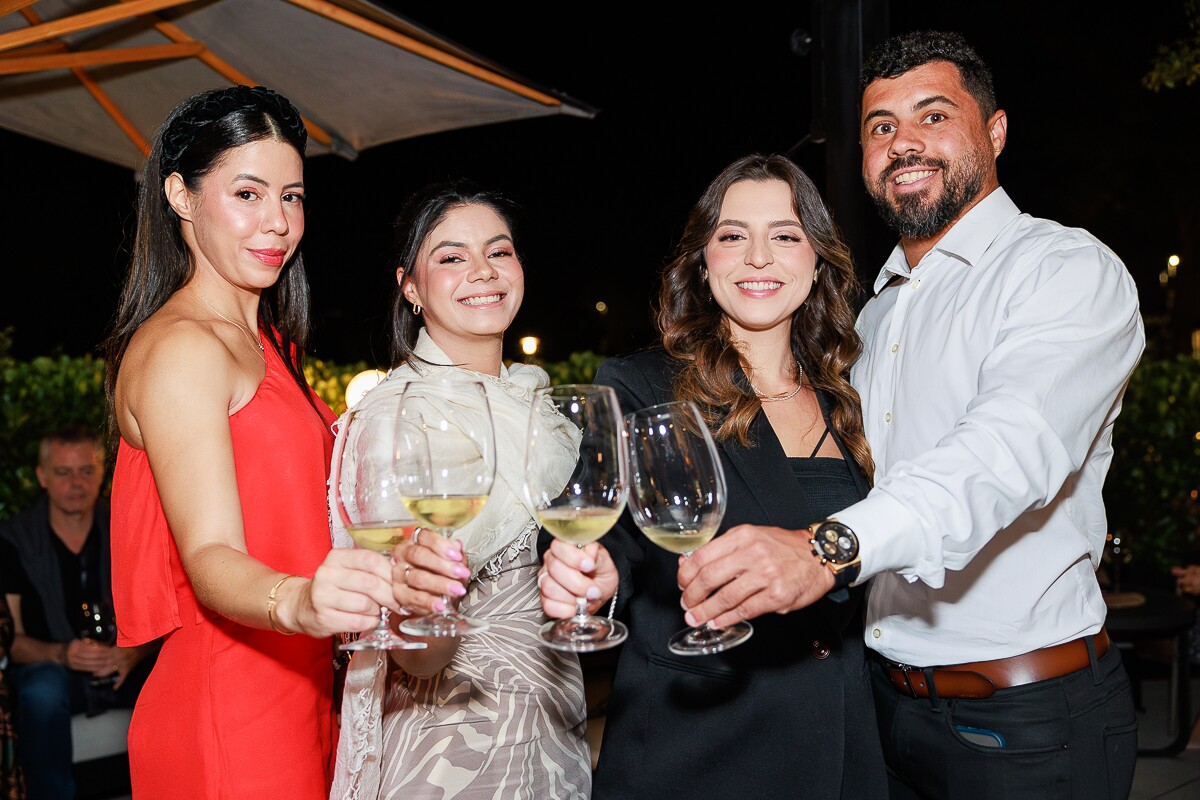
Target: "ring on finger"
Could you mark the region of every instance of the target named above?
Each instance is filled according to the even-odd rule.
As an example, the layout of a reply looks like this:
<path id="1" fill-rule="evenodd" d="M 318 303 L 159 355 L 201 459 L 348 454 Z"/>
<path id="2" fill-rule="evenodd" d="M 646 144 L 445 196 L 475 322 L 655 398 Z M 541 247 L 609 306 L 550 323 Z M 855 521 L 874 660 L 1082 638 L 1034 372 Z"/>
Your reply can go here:
<path id="1" fill-rule="evenodd" d="M 409 574 L 411 570 L 411 564 L 406 563 L 404 566 L 404 580 L 406 584 L 409 584 Z"/>
<path id="2" fill-rule="evenodd" d="M 411 541 L 413 545 L 418 545 L 419 534 L 422 532 L 423 528 L 417 527 L 412 534 Z"/>

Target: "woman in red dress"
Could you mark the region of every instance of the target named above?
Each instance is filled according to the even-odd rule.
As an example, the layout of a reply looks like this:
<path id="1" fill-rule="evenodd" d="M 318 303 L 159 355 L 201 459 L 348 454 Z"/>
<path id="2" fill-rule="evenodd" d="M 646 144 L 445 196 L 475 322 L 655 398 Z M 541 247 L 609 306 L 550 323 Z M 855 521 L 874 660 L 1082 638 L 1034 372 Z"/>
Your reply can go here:
<path id="1" fill-rule="evenodd" d="M 335 732 L 332 698 L 334 633 L 371 629 L 381 603 L 393 605 L 390 567 L 372 551 L 331 549 L 325 495 L 333 413 L 306 385 L 301 365 L 308 327 L 308 289 L 298 246 L 303 233 L 305 125 L 291 102 L 268 89 L 239 86 L 197 94 L 177 106 L 163 123 L 144 168 L 132 262 L 107 348 L 107 392 L 119 441 L 112 496 L 113 586 L 120 645 L 129 646 L 166 636 L 157 664 L 137 701 L 128 741 L 134 798 L 326 798 Z"/>

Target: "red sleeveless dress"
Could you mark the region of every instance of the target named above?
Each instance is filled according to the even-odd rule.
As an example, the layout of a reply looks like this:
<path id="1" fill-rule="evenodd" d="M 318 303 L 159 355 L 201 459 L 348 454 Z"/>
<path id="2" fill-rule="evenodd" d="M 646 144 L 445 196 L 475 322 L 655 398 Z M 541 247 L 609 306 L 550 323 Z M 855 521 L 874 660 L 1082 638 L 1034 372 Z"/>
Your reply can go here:
<path id="1" fill-rule="evenodd" d="M 336 734 L 332 698 L 332 641 L 300 635 L 289 636 L 239 625 L 198 604 L 163 512 L 146 453 L 120 441 L 112 491 L 112 583 L 120 646 L 131 646 L 166 636 L 155 666 L 136 703 L 129 734 L 129 756 L 134 800 L 253 800 L 257 798 L 327 800 Z M 314 395 L 319 417 L 271 347 L 266 347 L 266 374 L 252 401 L 229 418 L 248 553 L 276 570 L 311 577 L 331 547 L 325 498 L 332 443 L 330 425 L 336 416 Z"/>

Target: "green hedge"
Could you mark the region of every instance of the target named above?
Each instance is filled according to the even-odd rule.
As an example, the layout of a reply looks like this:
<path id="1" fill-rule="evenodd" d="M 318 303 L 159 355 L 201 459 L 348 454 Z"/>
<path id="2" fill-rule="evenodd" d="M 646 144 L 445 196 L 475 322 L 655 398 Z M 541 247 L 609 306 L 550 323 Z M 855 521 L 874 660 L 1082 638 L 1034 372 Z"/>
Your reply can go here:
<path id="1" fill-rule="evenodd" d="M 92 357 L 41 357 L 28 361 L 19 361 L 11 357 L 12 332 L 0 329 L 0 411 L 4 424 L 0 432 L 0 519 L 10 516 L 31 504 L 40 492 L 35 473 L 38 443 L 44 434 L 68 422 L 81 421 L 101 433 L 105 430 L 104 363 Z M 305 366 L 305 376 L 316 392 L 339 414 L 345 410 L 344 396 L 347 384 L 354 375 L 371 367 L 365 361 L 343 365 L 312 358 Z M 554 383 L 589 383 L 602 357 L 589 352 L 572 354 L 566 361 L 542 363 Z"/>
<path id="2" fill-rule="evenodd" d="M 1174 359 L 1143 361 L 1132 375 L 1114 431 L 1114 459 L 1104 490 L 1110 530 L 1121 552 L 1108 551 L 1109 570 L 1124 573 L 1124 584 L 1150 583 L 1164 579 L 1172 565 L 1183 562 L 1200 563 L 1200 360 L 1181 356 Z"/>
<path id="3" fill-rule="evenodd" d="M 102 432 L 105 422 L 105 402 L 103 386 L 104 363 L 93 358 L 41 357 L 25 362 L 10 358 L 11 332 L 0 331 L 0 417 L 4 418 L 0 432 L 0 518 L 5 518 L 29 505 L 41 492 L 35 474 L 38 442 L 43 434 L 68 422 L 82 422 Z"/>

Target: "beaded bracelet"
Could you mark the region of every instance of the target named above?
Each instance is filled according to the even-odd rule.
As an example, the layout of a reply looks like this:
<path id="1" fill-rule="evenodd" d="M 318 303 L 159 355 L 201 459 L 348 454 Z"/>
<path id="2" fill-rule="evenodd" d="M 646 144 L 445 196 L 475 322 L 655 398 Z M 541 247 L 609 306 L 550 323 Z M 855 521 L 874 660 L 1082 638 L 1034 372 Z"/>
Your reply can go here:
<path id="1" fill-rule="evenodd" d="M 296 631 L 289 631 L 282 628 L 277 625 L 274 612 L 277 598 L 277 591 L 283 583 L 290 579 L 301 577 L 297 575 L 291 574 L 284 576 L 274 584 L 269 593 L 267 604 L 267 613 L 268 619 L 271 629 L 283 635 L 294 635 Z"/>

